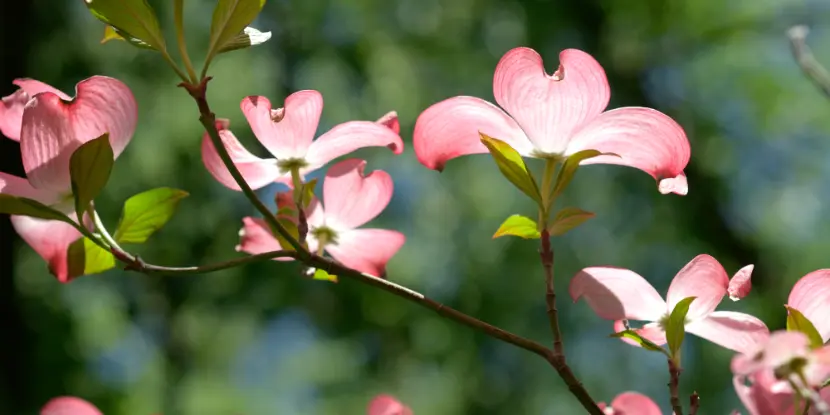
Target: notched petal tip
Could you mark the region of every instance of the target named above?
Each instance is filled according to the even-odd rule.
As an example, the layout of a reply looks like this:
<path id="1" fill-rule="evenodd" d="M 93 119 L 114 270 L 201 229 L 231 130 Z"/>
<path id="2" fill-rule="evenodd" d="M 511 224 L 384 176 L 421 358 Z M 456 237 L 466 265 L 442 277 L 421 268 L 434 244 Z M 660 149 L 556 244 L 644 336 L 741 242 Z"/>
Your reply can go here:
<path id="1" fill-rule="evenodd" d="M 727 291 L 729 298 L 733 301 L 737 301 L 748 295 L 751 290 L 751 276 L 755 266 L 751 264 L 742 268 L 738 271 L 735 274 L 730 280 Z"/>
<path id="2" fill-rule="evenodd" d="M 660 180 L 658 185 L 658 189 L 661 194 L 666 194 L 673 193 L 678 195 L 683 196 L 687 195 L 688 191 L 688 186 L 687 179 L 684 173 L 682 173 L 677 176 L 672 178 L 665 178 Z"/>
<path id="3" fill-rule="evenodd" d="M 395 111 L 390 111 L 379 119 L 376 122 L 389 128 L 397 134 L 400 134 L 400 125 L 397 112 Z"/>

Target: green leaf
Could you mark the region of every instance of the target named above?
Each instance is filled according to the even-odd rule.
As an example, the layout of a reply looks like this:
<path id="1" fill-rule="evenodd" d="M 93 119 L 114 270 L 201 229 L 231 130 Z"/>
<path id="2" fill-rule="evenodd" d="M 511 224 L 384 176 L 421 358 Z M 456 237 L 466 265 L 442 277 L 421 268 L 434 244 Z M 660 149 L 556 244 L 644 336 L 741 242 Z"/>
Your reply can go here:
<path id="1" fill-rule="evenodd" d="M 321 269 L 317 269 L 314 271 L 313 278 L 315 280 L 321 280 L 333 282 L 338 282 L 338 279 L 336 275 L 332 275 L 325 271 Z"/>
<path id="2" fill-rule="evenodd" d="M 189 195 L 186 191 L 163 187 L 150 190 L 132 196 L 125 202 L 120 220 L 114 236 L 115 240 L 120 243 L 133 243 L 137 244 L 144 243 L 153 233 L 162 228 L 174 213 L 180 201 Z"/>
<path id="3" fill-rule="evenodd" d="M 812 322 L 808 319 L 798 310 L 789 306 L 785 306 L 788 312 L 786 324 L 788 331 L 798 331 L 804 333 L 809 339 L 811 347 L 815 348 L 823 346 L 824 342 L 820 334 L 815 327 Z"/>
<path id="4" fill-rule="evenodd" d="M 56 220 L 75 225 L 71 219 L 64 214 L 35 200 L 3 194 L 0 194 L 0 213 L 4 214 L 15 215 L 28 216 L 41 219 L 52 220 Z"/>
<path id="5" fill-rule="evenodd" d="M 105 27 L 104 36 L 100 43 L 103 44 L 113 40 L 125 41 L 135 46 L 146 49 L 154 49 L 153 47 L 139 39 L 131 37 L 115 28 L 112 26 L 108 25 Z"/>
<path id="6" fill-rule="evenodd" d="M 288 232 L 295 240 L 299 240 L 299 231 L 297 226 L 295 222 L 291 219 L 282 217 L 278 217 L 277 220 Z M 295 250 L 293 246 L 289 243 L 287 239 L 282 236 L 276 229 L 271 229 L 272 233 L 280 244 L 282 249 L 285 250 L 291 251 Z"/>
<path id="7" fill-rule="evenodd" d="M 664 354 L 668 355 L 665 349 L 659 346 L 647 339 L 639 335 L 636 331 L 630 330 L 623 330 L 623 331 L 611 334 L 611 337 L 620 338 L 625 338 L 631 340 L 635 342 L 643 348 L 650 351 L 660 352 Z"/>
<path id="8" fill-rule="evenodd" d="M 697 297 L 687 297 L 677 303 L 670 315 L 666 325 L 666 337 L 671 357 L 675 359 L 677 358 L 685 336 L 685 320 L 691 304 Z"/>
<path id="9" fill-rule="evenodd" d="M 83 237 L 72 243 L 68 249 L 68 258 L 67 256 L 70 277 L 100 273 L 115 267 L 116 263 L 115 257 L 108 251 L 102 248 L 90 239 Z"/>
<path id="10" fill-rule="evenodd" d="M 603 153 L 599 151 L 589 149 L 580 151 L 573 154 L 566 159 L 557 176 L 555 184 L 549 199 L 552 201 L 556 199 L 567 187 L 570 183 L 581 162 L 588 159 L 604 155 L 615 156 L 620 157 L 613 153 Z"/>
<path id="11" fill-rule="evenodd" d="M 487 147 L 503 175 L 520 190 L 529 196 L 541 206 L 542 202 L 538 187 L 534 179 L 530 173 L 521 155 L 506 142 L 488 136 L 480 132 L 481 142 Z"/>
<path id="12" fill-rule="evenodd" d="M 105 134 L 82 145 L 70 156 L 70 172 L 72 189 L 75 199 L 75 206 L 79 222 L 83 223 L 83 215 L 90 203 L 100 192 L 107 182 L 111 172 L 114 160 L 113 151 L 109 142 L 109 134 Z"/>
<path id="13" fill-rule="evenodd" d="M 146 44 L 150 48 L 158 50 L 166 50 L 165 42 L 156 15 L 146 0 L 85 0 L 86 5 L 95 17 L 114 28 L 120 36 L 134 44 L 130 39 Z"/>
<path id="14" fill-rule="evenodd" d="M 313 199 L 314 195 L 314 191 L 316 187 L 318 180 L 316 177 L 307 183 L 303 184 L 302 199 L 302 204 L 304 209 L 308 207 Z"/>
<path id="15" fill-rule="evenodd" d="M 535 221 L 527 217 L 520 215 L 512 215 L 504 221 L 497 231 L 493 236 L 494 239 L 499 237 L 508 235 L 512 236 L 516 236 L 527 239 L 536 239 L 540 238 L 540 232 Z"/>
<path id="16" fill-rule="evenodd" d="M 578 208 L 571 207 L 567 207 L 560 210 L 555 216 L 553 221 L 548 228 L 550 235 L 555 236 L 560 236 L 577 227 L 588 220 L 594 217 L 594 213 L 582 210 Z"/>
<path id="17" fill-rule="evenodd" d="M 218 53 L 230 42 L 234 41 L 240 33 L 244 34 L 244 30 L 256 17 L 260 12 L 265 4 L 265 0 L 219 0 L 214 10 L 211 26 L 209 49 L 206 60 L 210 61 L 214 55 Z"/>
<path id="18" fill-rule="evenodd" d="M 217 54 L 229 52 L 235 50 L 242 49 L 261 44 L 267 41 L 272 37 L 271 32 L 262 32 L 252 27 L 246 27 L 242 33 L 238 34 L 225 43 L 218 51 Z"/>

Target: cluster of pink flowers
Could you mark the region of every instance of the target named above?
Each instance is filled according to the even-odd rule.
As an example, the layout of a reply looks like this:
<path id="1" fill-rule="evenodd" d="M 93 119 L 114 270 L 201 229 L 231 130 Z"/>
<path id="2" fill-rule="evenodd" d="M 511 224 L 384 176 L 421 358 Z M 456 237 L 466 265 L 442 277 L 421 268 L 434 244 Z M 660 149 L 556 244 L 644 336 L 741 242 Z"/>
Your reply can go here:
<path id="1" fill-rule="evenodd" d="M 552 74 L 546 74 L 541 56 L 529 48 L 516 48 L 506 53 L 496 67 L 493 90 L 498 106 L 478 98 L 463 96 L 446 99 L 426 109 L 417 119 L 412 140 L 418 160 L 428 168 L 441 170 L 448 161 L 459 156 L 489 152 L 480 139 L 480 133 L 499 138 L 527 157 L 562 160 L 582 150 L 598 150 L 605 155 L 584 160 L 581 164 L 607 163 L 638 168 L 656 179 L 659 192 L 686 195 L 689 187 L 683 171 L 690 158 L 690 145 L 682 128 L 668 116 L 650 108 L 628 107 L 605 111 L 611 97 L 605 71 L 591 55 L 571 48 L 559 54 L 560 67 Z M 678 302 L 694 296 L 685 321 L 685 330 L 737 353 L 732 363 L 735 390 L 751 415 L 793 414 L 796 394 L 815 393 L 828 400 L 830 389 L 820 388 L 830 375 L 830 346 L 824 346 L 830 336 L 830 270 L 819 270 L 805 276 L 792 288 L 787 305 L 810 321 L 822 338 L 820 346 L 800 332 L 770 332 L 765 324 L 753 315 L 716 309 L 725 296 L 738 300 L 750 293 L 752 265 L 740 269 L 731 279 L 719 262 L 709 255 L 698 255 L 677 273 L 664 299 L 647 280 L 633 271 L 611 267 L 587 267 L 571 279 L 569 292 L 574 302 L 582 298 L 601 318 L 613 321 L 616 333 L 629 328 L 629 320 L 648 322 L 633 332 L 657 345 L 666 344 L 666 323 Z M 27 179 L 0 173 L 1 193 L 32 198 L 68 214 L 72 209 L 68 162 L 72 152 L 85 142 L 107 132 L 116 157 L 125 149 L 137 125 L 136 103 L 130 90 L 118 80 L 97 76 L 78 83 L 75 99 L 33 79 L 14 82 L 21 88 L 0 104 L 0 129 L 8 138 L 19 140 Z M 404 148 L 396 112 L 391 112 L 375 122 L 357 121 L 343 123 L 314 139 L 323 107 L 322 95 L 308 89 L 288 96 L 282 108 L 274 109 L 267 97 L 244 97 L 240 106 L 253 132 L 273 158 L 259 158 L 245 149 L 222 119 L 217 124 L 222 142 L 247 183 L 256 190 L 277 181 L 290 187 L 339 158 L 363 147 L 386 147 L 400 155 Z M 325 252 L 344 265 L 373 276 L 384 277 L 388 261 L 403 247 L 405 235 L 393 230 L 359 228 L 384 211 L 394 193 L 392 177 L 380 170 L 365 174 L 366 161 L 352 158 L 338 161 L 326 170 L 322 186 L 322 202 L 313 197 L 304 212 L 309 227 L 308 248 L 313 252 Z M 65 223 L 15 216 L 11 219 L 19 235 L 48 262 L 51 271 L 62 283 L 71 280 L 65 250 L 81 234 Z M 279 242 L 261 218 L 244 217 L 237 250 L 252 254 L 280 250 Z M 624 392 L 602 408 L 608 414 L 660 414 L 659 407 L 649 398 L 635 392 Z M 240 190 L 207 135 L 201 147 L 204 166 L 216 180 L 230 189 Z M 95 407 L 80 399 L 67 397 L 54 399 L 42 409 L 42 415 L 100 415 Z M 381 395 L 369 404 L 369 415 L 405 415 L 413 412 L 391 396 Z M 277 195 L 278 208 L 295 206 L 291 190 Z"/>

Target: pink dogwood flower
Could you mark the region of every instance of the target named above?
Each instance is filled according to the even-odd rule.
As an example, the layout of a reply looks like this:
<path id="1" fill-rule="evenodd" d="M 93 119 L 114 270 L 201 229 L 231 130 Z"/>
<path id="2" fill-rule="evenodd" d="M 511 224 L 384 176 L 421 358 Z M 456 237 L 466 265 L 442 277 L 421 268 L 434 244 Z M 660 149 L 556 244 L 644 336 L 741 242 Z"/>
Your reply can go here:
<path id="1" fill-rule="evenodd" d="M 21 89 L 4 99 L 0 111 L 0 124 L 4 135 L 20 141 L 21 155 L 27 179 L 0 172 L 0 193 L 34 199 L 65 213 L 74 219 L 70 179 L 69 162 L 72 153 L 82 144 L 107 133 L 115 156 L 121 153 L 132 138 L 137 122 L 137 104 L 129 88 L 117 79 L 101 76 L 94 76 L 76 84 L 76 96 L 72 98 L 42 82 L 26 79 L 14 81 Z M 77 230 L 63 222 L 42 220 L 24 216 L 12 216 L 11 221 L 16 231 L 49 265 L 50 272 L 64 283 L 76 276 L 70 274 L 67 262 L 67 247 L 81 236 Z"/>
<path id="2" fill-rule="evenodd" d="M 413 415 L 412 410 L 404 405 L 392 396 L 383 394 L 374 398 L 370 403 L 368 408 L 367 415 Z"/>
<path id="3" fill-rule="evenodd" d="M 349 267 L 374 276 L 383 277 L 387 263 L 405 242 L 405 236 L 397 231 L 381 229 L 357 229 L 362 225 L 379 215 L 390 202 L 393 191 L 393 182 L 388 173 L 378 170 L 364 176 L 365 161 L 357 159 L 346 159 L 328 169 L 323 184 L 323 200 L 325 208 L 315 197 L 306 210 L 307 220 L 309 227 L 308 246 L 311 251 L 317 251 L 321 246 L 336 260 Z M 282 249 L 263 219 L 247 217 L 243 219 L 244 228 L 240 231 L 241 240 L 236 250 L 254 254 Z M 278 205 L 293 205 L 290 192 L 285 192 L 278 196 Z"/>
<path id="4" fill-rule="evenodd" d="M 642 394 L 635 392 L 623 392 L 616 396 L 609 406 L 604 403 L 599 403 L 598 405 L 602 411 L 607 415 L 662 415 L 660 408 L 652 399 Z"/>
<path id="5" fill-rule="evenodd" d="M 794 331 L 776 331 L 771 334 L 767 341 L 759 344 L 752 350 L 734 357 L 731 364 L 733 375 L 733 383 L 740 399 L 751 415 L 785 415 L 795 414 L 796 391 L 791 387 L 791 381 L 802 387 L 813 389 L 821 386 L 830 376 L 830 345 L 815 349 L 810 348 L 809 340 L 805 334 Z M 830 390 L 825 390 L 820 392 L 822 399 L 827 400 L 830 396 Z"/>
<path id="6" fill-rule="evenodd" d="M 682 127 L 666 115 L 654 109 L 639 107 L 626 107 L 605 111 L 610 99 L 610 89 L 604 70 L 592 56 L 580 50 L 566 49 L 560 53 L 558 69 L 551 75 L 546 73 L 541 56 L 531 48 L 519 47 L 509 51 L 502 57 L 495 70 L 493 89 L 496 102 L 501 108 L 479 98 L 464 96 L 450 98 L 430 106 L 417 119 L 412 143 L 419 161 L 429 168 L 441 171 L 448 160 L 465 155 L 489 152 L 480 141 L 479 132 L 506 142 L 524 156 L 542 158 L 562 158 L 583 150 L 593 149 L 605 153 L 614 153 L 620 157 L 608 155 L 583 160 L 581 164 L 612 164 L 630 166 L 646 172 L 657 180 L 659 192 L 685 195 L 688 190 L 686 177 L 683 172 L 690 158 L 690 146 Z"/>
<path id="7" fill-rule="evenodd" d="M 822 269 L 810 273 L 801 278 L 793 287 L 789 295 L 787 305 L 801 312 L 807 319 L 811 321 L 821 336 L 825 343 L 830 341 L 830 269 Z"/>
<path id="8" fill-rule="evenodd" d="M 80 398 L 68 396 L 54 398 L 41 408 L 40 415 L 103 415 L 101 411 L 92 404 Z"/>
<path id="9" fill-rule="evenodd" d="M 599 317 L 615 321 L 614 327 L 617 332 L 624 330 L 626 320 L 650 321 L 641 328 L 633 331 L 658 345 L 666 344 L 665 325 L 668 317 L 678 302 L 688 297 L 696 297 L 690 306 L 686 319 L 685 330 L 729 349 L 745 353 L 767 338 L 769 331 L 765 324 L 756 317 L 744 313 L 714 310 L 727 293 L 730 281 L 726 272 L 718 261 L 705 253 L 696 257 L 680 270 L 671 283 L 665 301 L 643 277 L 630 270 L 611 267 L 592 267 L 583 269 L 571 280 L 569 291 L 574 303 L 582 297 Z"/>
<path id="10" fill-rule="evenodd" d="M 318 169 L 334 159 L 364 147 L 377 146 L 386 146 L 399 155 L 403 150 L 403 143 L 399 135 L 399 125 L 396 113 L 392 111 L 376 122 L 362 121 L 350 121 L 338 125 L 314 140 L 323 107 L 323 96 L 315 90 L 303 90 L 292 94 L 285 99 L 284 108 L 273 109 L 269 100 L 262 96 L 249 96 L 242 100 L 241 108 L 257 139 L 271 154 L 274 158 L 262 159 L 252 154 L 242 145 L 229 129 L 228 120 L 221 120 L 217 124 L 222 140 L 234 163 L 248 184 L 255 190 L 276 181 L 291 182 L 290 170 L 297 167 L 302 176 Z M 204 165 L 214 178 L 227 187 L 234 190 L 240 189 L 221 160 L 209 137 L 205 133 L 202 144 L 202 155 Z"/>

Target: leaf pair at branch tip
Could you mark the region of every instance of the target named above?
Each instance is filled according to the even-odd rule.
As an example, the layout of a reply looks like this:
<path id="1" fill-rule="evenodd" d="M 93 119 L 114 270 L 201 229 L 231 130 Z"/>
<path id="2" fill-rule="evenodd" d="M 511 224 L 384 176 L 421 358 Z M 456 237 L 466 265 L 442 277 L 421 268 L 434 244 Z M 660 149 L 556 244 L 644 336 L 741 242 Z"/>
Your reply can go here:
<path id="1" fill-rule="evenodd" d="M 83 215 L 89 208 L 91 203 L 103 189 L 109 179 L 114 162 L 114 154 L 109 141 L 109 134 L 105 133 L 99 137 L 83 144 L 73 152 L 70 158 L 70 168 L 71 186 L 75 201 L 75 208 L 79 223 L 83 223 Z"/>
<path id="2" fill-rule="evenodd" d="M 657 345 L 651 341 L 645 338 L 640 335 L 635 331 L 629 329 L 611 334 L 610 337 L 619 338 L 623 338 L 634 341 L 636 343 L 644 349 L 650 351 L 658 352 L 662 353 L 668 357 L 669 355 L 667 351 L 663 348 Z"/>
<path id="3" fill-rule="evenodd" d="M 156 14 L 146 0 L 85 0 L 84 2 L 92 14 L 97 18 L 107 24 L 110 28 L 106 29 L 102 43 L 111 40 L 121 38 L 136 46 L 166 52 L 166 44 Z"/>
<path id="4" fill-rule="evenodd" d="M 669 348 L 670 357 L 679 365 L 680 350 L 685 336 L 685 327 L 686 319 L 691 303 L 697 298 L 693 296 L 685 298 L 677 303 L 670 314 L 665 327 L 667 344 Z"/>
<path id="5" fill-rule="evenodd" d="M 588 159 L 601 156 L 612 156 L 621 157 L 614 153 L 603 153 L 597 150 L 588 149 L 577 152 L 567 157 L 557 175 L 554 186 L 548 199 L 552 204 L 568 186 L 572 180 L 581 162 Z"/>
<path id="6" fill-rule="evenodd" d="M 270 32 L 261 32 L 249 26 L 261 11 L 265 4 L 265 0 L 219 0 L 214 10 L 212 18 L 209 45 L 206 60 L 206 65 L 218 54 L 263 43 L 272 37 Z"/>
<path id="7" fill-rule="evenodd" d="M 493 236 L 494 239 L 499 237 L 508 235 L 520 237 L 526 239 L 538 239 L 542 236 L 538 223 L 532 219 L 521 215 L 510 215 L 501 225 Z M 578 208 L 569 207 L 563 209 L 558 212 L 553 221 L 548 227 L 548 233 L 552 236 L 560 236 L 577 227 L 596 215 Z"/>
<path id="8" fill-rule="evenodd" d="M 487 147 L 502 174 L 520 190 L 531 198 L 541 207 L 542 205 L 542 200 L 538 185 L 528 169 L 521 155 L 507 143 L 498 139 L 490 137 L 483 133 L 479 132 L 481 142 Z"/>

